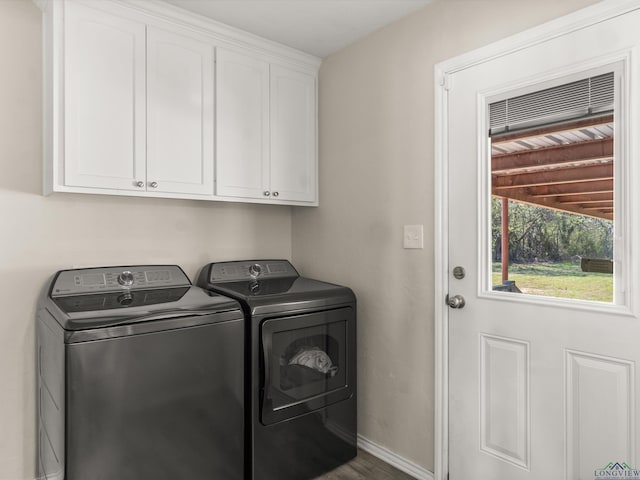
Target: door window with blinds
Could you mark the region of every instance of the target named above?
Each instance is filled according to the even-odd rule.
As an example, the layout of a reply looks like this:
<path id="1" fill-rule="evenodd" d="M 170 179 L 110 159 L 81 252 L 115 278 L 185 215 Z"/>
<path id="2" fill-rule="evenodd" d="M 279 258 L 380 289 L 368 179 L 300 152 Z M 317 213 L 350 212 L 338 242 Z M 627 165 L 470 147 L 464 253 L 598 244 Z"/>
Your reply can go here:
<path id="1" fill-rule="evenodd" d="M 621 77 L 615 67 L 566 82 L 559 81 L 526 91 L 508 92 L 488 99 L 486 103 L 488 132 L 486 168 L 490 184 L 490 202 L 483 201 L 488 223 L 484 228 L 489 260 L 483 273 L 489 282 L 488 290 L 515 295 L 549 297 L 609 303 L 623 303 L 623 297 L 615 292 L 622 284 L 621 242 L 617 241 L 623 234 L 620 165 L 618 125 L 622 119 L 619 86 Z"/>

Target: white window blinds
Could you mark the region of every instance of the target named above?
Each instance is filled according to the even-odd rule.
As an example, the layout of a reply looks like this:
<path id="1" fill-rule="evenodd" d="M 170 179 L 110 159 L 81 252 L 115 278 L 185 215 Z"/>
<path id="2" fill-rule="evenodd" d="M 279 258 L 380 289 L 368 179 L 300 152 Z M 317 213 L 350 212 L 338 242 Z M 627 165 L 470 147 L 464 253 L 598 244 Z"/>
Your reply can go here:
<path id="1" fill-rule="evenodd" d="M 556 123 L 565 120 L 581 118 L 589 115 L 614 110 L 614 73 L 607 73 L 524 95 L 503 100 L 489 105 L 489 135 L 526 128 Z"/>

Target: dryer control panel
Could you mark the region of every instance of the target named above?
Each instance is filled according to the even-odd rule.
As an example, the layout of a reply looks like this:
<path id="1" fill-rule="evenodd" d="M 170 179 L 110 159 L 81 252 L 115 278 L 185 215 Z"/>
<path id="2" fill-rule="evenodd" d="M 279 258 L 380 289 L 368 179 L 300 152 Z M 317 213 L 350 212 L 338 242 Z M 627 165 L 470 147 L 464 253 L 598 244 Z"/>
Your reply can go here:
<path id="1" fill-rule="evenodd" d="M 52 286 L 51 297 L 119 291 L 188 286 L 192 285 L 181 268 L 176 265 L 163 265 L 161 266 L 139 266 L 107 267 L 67 270 L 59 272 Z"/>
<path id="2" fill-rule="evenodd" d="M 254 260 L 250 261 L 238 261 L 214 263 L 210 266 L 209 281 L 213 283 L 222 282 L 231 282 L 294 277 L 300 276 L 291 263 L 286 260 Z"/>

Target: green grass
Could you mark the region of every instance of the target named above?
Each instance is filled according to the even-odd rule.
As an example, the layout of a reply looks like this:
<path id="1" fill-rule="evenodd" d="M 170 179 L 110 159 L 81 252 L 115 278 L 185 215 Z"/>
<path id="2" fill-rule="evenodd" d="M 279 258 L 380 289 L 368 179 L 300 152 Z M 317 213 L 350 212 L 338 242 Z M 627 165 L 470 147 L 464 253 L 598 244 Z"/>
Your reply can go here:
<path id="1" fill-rule="evenodd" d="M 509 280 L 514 280 L 518 288 L 524 293 L 545 296 L 609 302 L 613 302 L 613 275 L 607 274 L 582 272 L 578 263 L 536 263 L 534 264 L 513 264 L 509 266 Z M 492 281 L 495 286 L 501 284 L 501 263 L 493 263 Z"/>

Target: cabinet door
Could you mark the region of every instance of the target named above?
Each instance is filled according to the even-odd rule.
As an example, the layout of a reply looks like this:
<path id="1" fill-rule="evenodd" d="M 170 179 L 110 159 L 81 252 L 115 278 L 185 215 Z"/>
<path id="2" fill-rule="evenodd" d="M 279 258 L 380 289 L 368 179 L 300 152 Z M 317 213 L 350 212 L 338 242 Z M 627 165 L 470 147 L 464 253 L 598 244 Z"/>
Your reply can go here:
<path id="1" fill-rule="evenodd" d="M 219 48 L 216 57 L 216 124 L 217 128 L 216 145 L 216 195 L 251 198 L 266 198 L 265 193 L 268 189 L 269 158 L 269 63 L 243 54 Z"/>
<path id="2" fill-rule="evenodd" d="M 192 38 L 154 28 L 148 26 L 147 39 L 147 191 L 199 194 L 213 194 L 214 117 L 214 53 L 213 46 Z"/>
<path id="3" fill-rule="evenodd" d="M 270 183 L 272 194 L 281 200 L 316 202 L 317 169 L 316 164 L 316 85 L 314 76 L 272 64 L 270 78 L 271 101 L 270 122 L 271 131 L 270 156 L 271 165 L 270 176 Z"/>
<path id="4" fill-rule="evenodd" d="M 145 143 L 145 25 L 67 1 L 65 13 L 65 135 L 65 161 L 64 180 L 66 185 L 131 190 L 139 189 L 137 182 L 144 181 Z"/>

